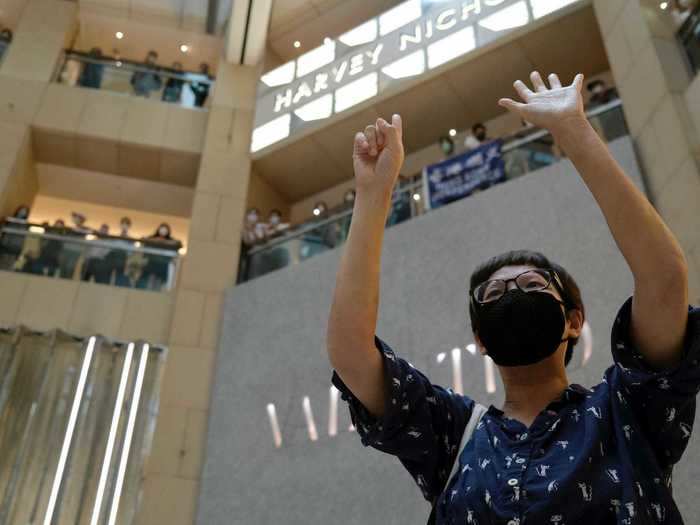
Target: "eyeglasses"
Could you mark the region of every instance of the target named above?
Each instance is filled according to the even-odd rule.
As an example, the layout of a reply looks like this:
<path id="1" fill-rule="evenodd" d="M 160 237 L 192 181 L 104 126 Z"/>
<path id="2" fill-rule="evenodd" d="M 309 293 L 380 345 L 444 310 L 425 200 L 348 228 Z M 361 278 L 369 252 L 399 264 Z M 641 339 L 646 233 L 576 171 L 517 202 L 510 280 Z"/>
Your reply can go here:
<path id="1" fill-rule="evenodd" d="M 547 289 L 553 281 L 562 296 L 564 295 L 559 284 L 555 278 L 556 274 L 552 271 L 544 269 L 527 270 L 511 279 L 496 279 L 483 282 L 471 291 L 471 295 L 477 303 L 482 304 L 494 302 L 500 299 L 507 292 L 507 286 L 510 281 L 514 281 L 520 290 L 527 293 L 541 291 Z"/>

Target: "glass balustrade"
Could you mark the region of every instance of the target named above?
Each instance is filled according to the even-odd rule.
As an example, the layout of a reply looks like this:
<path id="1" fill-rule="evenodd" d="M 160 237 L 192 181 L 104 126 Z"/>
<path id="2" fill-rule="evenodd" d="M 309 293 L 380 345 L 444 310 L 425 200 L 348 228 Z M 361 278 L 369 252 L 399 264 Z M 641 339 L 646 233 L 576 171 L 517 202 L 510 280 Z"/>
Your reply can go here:
<path id="1" fill-rule="evenodd" d="M 180 244 L 176 242 L 170 243 L 148 240 L 140 240 L 80 233 L 67 228 L 55 228 L 35 225 L 7 218 L 0 228 L 0 270 L 18 272 L 57 278 L 86 281 L 115 286 L 158 291 L 171 289 L 174 284 L 178 261 Z"/>
<path id="2" fill-rule="evenodd" d="M 109 57 L 105 57 L 71 51 L 66 51 L 55 78 L 56 82 L 73 86 L 101 90 L 166 102 L 189 108 L 204 108 L 213 87 L 214 80 L 208 75 L 202 73 L 183 71 L 154 64 L 150 65 Z"/>
<path id="3" fill-rule="evenodd" d="M 343 244 L 347 237 L 352 216 L 352 209 L 345 209 L 292 229 L 264 243 L 244 250 L 240 263 L 238 282 L 243 282 L 287 266 L 300 263 L 319 254 L 333 249 Z M 505 138 L 502 153 L 506 174 L 506 182 L 560 161 L 563 155 L 556 145 L 551 135 L 545 130 L 530 127 Z M 425 213 L 425 204 L 424 184 L 421 177 L 417 177 L 401 182 L 393 194 L 391 208 L 387 221 L 387 228 Z M 587 114 L 590 122 L 604 141 L 609 142 L 628 134 L 621 103 L 618 99 L 589 110 Z"/>

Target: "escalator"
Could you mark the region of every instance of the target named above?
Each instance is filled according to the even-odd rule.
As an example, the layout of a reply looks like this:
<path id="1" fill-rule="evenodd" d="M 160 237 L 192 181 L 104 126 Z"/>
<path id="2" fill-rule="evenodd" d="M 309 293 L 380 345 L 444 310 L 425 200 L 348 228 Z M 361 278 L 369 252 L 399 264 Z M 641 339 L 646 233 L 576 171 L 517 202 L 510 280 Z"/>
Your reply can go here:
<path id="1" fill-rule="evenodd" d="M 39 524 L 47 525 L 132 524 L 138 507 L 145 461 L 149 452 L 158 410 L 158 395 L 165 350 L 143 342 L 119 343 L 98 336 L 79 338 L 58 330 L 42 333 L 19 327 L 0 330 L 0 525 Z"/>

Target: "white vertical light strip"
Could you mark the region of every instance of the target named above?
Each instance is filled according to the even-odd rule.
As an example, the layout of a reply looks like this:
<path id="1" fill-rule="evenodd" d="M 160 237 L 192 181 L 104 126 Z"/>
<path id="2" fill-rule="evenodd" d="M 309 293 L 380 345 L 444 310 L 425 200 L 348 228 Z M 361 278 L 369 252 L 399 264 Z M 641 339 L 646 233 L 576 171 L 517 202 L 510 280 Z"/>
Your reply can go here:
<path id="1" fill-rule="evenodd" d="M 108 473 L 120 418 L 123 407 L 124 398 L 132 360 L 134 347 L 134 343 L 129 343 L 126 354 L 123 366 L 115 404 L 101 471 L 90 523 L 92 525 L 97 525 L 99 520 L 107 477 Z"/>
<path id="2" fill-rule="evenodd" d="M 280 448 L 282 443 L 282 438 L 276 413 L 276 409 L 274 404 L 269 403 L 266 408 L 269 416 L 273 434 L 274 443 L 276 448 Z"/>
<path id="3" fill-rule="evenodd" d="M 71 410 L 57 467 L 51 491 L 44 520 L 44 525 L 51 525 L 53 520 L 53 516 L 67 457 L 70 447 L 79 409 L 81 403 L 87 377 L 96 342 L 96 337 L 90 337 L 88 343 L 80 374 L 78 383 Z"/>
<path id="4" fill-rule="evenodd" d="M 318 441 L 318 435 L 311 408 L 309 396 L 304 396 L 303 401 L 303 409 L 307 425 L 310 441 Z"/>
<path id="5" fill-rule="evenodd" d="M 332 384 L 329 391 L 329 412 L 328 435 L 331 436 L 337 436 L 338 420 L 338 408 L 339 390 Z"/>
<path id="6" fill-rule="evenodd" d="M 141 355 L 134 388 L 134 393 L 129 413 L 118 473 L 108 520 L 108 525 L 114 525 L 116 521 L 124 478 L 128 461 L 133 433 L 137 416 L 148 357 L 150 347 L 148 344 L 144 344 L 141 351 Z"/>
<path id="7" fill-rule="evenodd" d="M 492 359 L 488 356 L 484 356 L 484 363 L 485 381 L 486 389 L 487 393 L 492 394 L 496 392 L 496 388 L 494 367 L 494 363 Z"/>
<path id="8" fill-rule="evenodd" d="M 582 328 L 581 337 L 583 341 L 583 355 L 581 363 L 581 367 L 584 367 L 588 362 L 592 356 L 593 350 L 593 340 L 592 331 L 588 321 L 585 321 Z"/>
<path id="9" fill-rule="evenodd" d="M 461 348 L 454 348 L 451 353 L 452 360 L 453 378 L 453 390 L 459 394 L 463 394 L 462 374 L 461 363 Z"/>

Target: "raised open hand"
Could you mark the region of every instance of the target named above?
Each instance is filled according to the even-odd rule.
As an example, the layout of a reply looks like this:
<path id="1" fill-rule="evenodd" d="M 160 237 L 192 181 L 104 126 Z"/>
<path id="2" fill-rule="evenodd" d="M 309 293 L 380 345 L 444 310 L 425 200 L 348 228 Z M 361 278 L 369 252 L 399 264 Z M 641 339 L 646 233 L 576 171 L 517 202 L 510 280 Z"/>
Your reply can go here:
<path id="1" fill-rule="evenodd" d="M 563 86 L 555 73 L 548 76 L 550 87 L 547 87 L 539 72 L 534 71 L 530 76 L 534 88 L 534 92 L 523 82 L 518 80 L 513 84 L 524 104 L 508 98 L 499 100 L 499 105 L 518 115 L 534 125 L 545 128 L 554 133 L 571 121 L 585 119 L 585 114 L 581 90 L 584 78 L 583 74 L 578 74 L 571 85 Z"/>
<path id="2" fill-rule="evenodd" d="M 376 190 L 390 195 L 404 160 L 404 149 L 402 141 L 402 121 L 400 115 L 394 114 L 390 125 L 386 120 L 379 118 L 374 125 L 367 126 L 364 131 L 356 134 L 354 144 L 353 159 L 356 182 L 358 190 Z"/>

